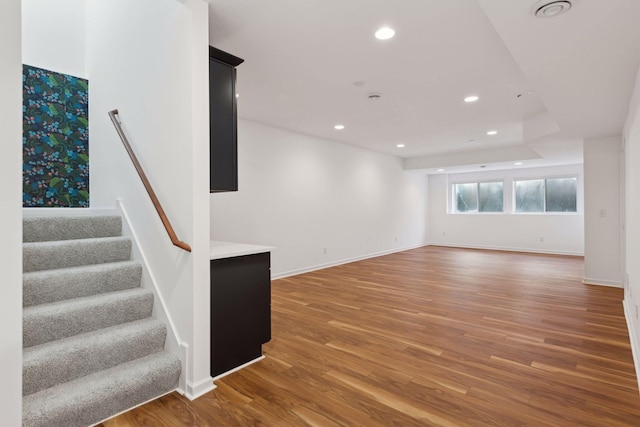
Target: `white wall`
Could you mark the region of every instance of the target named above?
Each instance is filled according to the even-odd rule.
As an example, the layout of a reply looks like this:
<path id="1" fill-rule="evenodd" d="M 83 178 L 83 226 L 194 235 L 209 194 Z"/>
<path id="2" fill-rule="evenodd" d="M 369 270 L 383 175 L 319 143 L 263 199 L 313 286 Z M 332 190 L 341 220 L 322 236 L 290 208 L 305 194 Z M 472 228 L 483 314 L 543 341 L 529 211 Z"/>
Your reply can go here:
<path id="1" fill-rule="evenodd" d="M 422 245 L 426 243 L 426 219 L 427 177 L 423 174 L 403 171 L 400 159 L 347 145 L 308 136 L 239 119 L 239 192 L 211 194 L 211 237 L 215 240 L 272 245 L 277 248 L 272 256 L 272 276 L 280 277 L 368 256 L 374 254 Z"/>
<path id="2" fill-rule="evenodd" d="M 23 46 L 22 53 L 23 63 L 29 65 L 75 76 L 86 78 L 85 59 L 85 27 L 84 23 L 85 7 L 85 0 L 22 0 L 23 18 Z"/>
<path id="3" fill-rule="evenodd" d="M 86 5 L 87 72 L 90 81 L 91 189 L 92 208 L 114 207 L 117 199 L 121 199 L 140 240 L 151 270 L 157 279 L 159 292 L 167 304 L 169 314 L 177 328 L 180 340 L 187 343 L 189 353 L 182 366 L 187 379 L 186 392 L 193 397 L 212 387 L 209 371 L 209 314 L 208 310 L 209 286 L 208 238 L 209 234 L 208 191 L 208 173 L 208 112 L 206 100 L 198 92 L 208 93 L 208 5 L 200 0 L 136 0 L 87 0 Z M 192 246 L 192 253 L 188 253 L 172 245 L 150 200 L 125 151 L 107 114 L 117 107 L 124 130 L 178 237 Z"/>
<path id="4" fill-rule="evenodd" d="M 472 173 L 431 175 L 429 179 L 429 244 L 437 245 L 480 248 L 578 255 L 582 255 L 584 250 L 583 223 L 582 165 L 572 165 L 560 167 L 530 168 Z M 538 178 L 569 175 L 578 175 L 578 214 L 513 214 L 511 209 L 513 197 L 512 188 L 514 179 Z M 453 183 L 495 180 L 504 180 L 504 195 L 505 213 L 470 214 L 450 213 L 451 188 Z"/>
<path id="5" fill-rule="evenodd" d="M 620 161 L 621 137 L 611 137 L 607 138 L 585 139 L 584 146 L 585 240 L 584 282 L 589 283 L 621 287 L 620 266 Z"/>
<path id="6" fill-rule="evenodd" d="M 2 155 L 3 165 L 0 169 L 0 197 L 3 201 L 2 220 L 0 224 L 0 231 L 3 237 L 2 250 L 2 298 L 0 298 L 0 323 L 2 327 L 0 335 L 2 342 L 0 346 L 0 375 L 3 381 L 0 391 L 0 414 L 2 414 L 2 424 L 8 426 L 21 426 L 22 410 L 22 234 L 22 88 L 21 45 L 21 5 L 19 0 L 5 0 L 0 3 L 0 51 L 2 55 L 0 62 L 0 91 L 2 98 L 0 105 L 0 137 L 3 149 Z"/>
<path id="7" fill-rule="evenodd" d="M 628 325 L 638 381 L 640 382 L 640 322 L 638 310 L 640 303 L 640 255 L 640 138 L 640 71 L 636 80 L 636 85 L 625 127 L 624 134 L 625 141 L 624 168 L 625 172 L 624 181 L 625 192 L 624 197 L 626 238 L 624 251 L 626 255 L 624 263 L 628 280 L 624 301 L 625 313 Z"/>

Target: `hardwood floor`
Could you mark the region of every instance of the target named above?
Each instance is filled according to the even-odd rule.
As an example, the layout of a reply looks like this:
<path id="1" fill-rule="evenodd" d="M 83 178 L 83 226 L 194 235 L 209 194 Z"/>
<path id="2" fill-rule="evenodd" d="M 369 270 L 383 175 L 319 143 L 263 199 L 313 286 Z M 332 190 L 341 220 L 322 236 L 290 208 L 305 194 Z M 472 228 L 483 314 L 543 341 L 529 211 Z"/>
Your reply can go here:
<path id="1" fill-rule="evenodd" d="M 640 426 L 640 400 L 622 305 L 623 289 L 582 285 L 582 258 L 431 247 L 426 247 L 273 281 L 272 290 L 272 341 L 263 347 L 266 359 L 216 382 L 219 388 L 192 402 L 176 392 L 103 423 L 102 427 L 143 426 L 596 426 Z"/>

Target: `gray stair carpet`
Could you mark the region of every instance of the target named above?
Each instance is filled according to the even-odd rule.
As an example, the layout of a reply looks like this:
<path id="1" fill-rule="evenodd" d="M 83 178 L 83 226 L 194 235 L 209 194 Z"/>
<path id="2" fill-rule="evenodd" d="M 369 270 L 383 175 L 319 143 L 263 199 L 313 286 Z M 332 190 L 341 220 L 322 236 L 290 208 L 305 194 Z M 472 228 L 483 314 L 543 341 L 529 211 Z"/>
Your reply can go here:
<path id="1" fill-rule="evenodd" d="M 131 240 L 121 236 L 121 219 L 117 216 L 30 217 L 24 219 L 23 276 L 23 427 L 49 426 L 82 427 L 97 423 L 116 414 L 176 389 L 181 371 L 180 359 L 163 350 L 167 332 L 166 325 L 152 318 L 154 298 L 152 293 L 140 287 L 142 266 L 131 259 Z"/>
<path id="2" fill-rule="evenodd" d="M 72 217 L 26 217 L 23 221 L 23 242 L 30 242 L 83 239 L 87 238 L 116 237 L 121 235 L 121 218 L 118 216 L 74 216 Z"/>
<path id="3" fill-rule="evenodd" d="M 102 264 L 74 267 L 63 269 L 36 271 L 23 274 L 23 303 L 25 307 L 34 305 L 43 304 L 74 298 L 140 287 L 142 268 L 138 262 L 132 261 L 122 261 Z"/>

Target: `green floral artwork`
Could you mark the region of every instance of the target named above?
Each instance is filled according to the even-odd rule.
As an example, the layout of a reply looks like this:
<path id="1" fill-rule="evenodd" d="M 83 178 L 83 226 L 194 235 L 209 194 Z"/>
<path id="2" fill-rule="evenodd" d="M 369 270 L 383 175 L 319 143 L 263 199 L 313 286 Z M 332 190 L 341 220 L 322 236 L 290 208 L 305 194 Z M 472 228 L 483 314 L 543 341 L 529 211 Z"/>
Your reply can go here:
<path id="1" fill-rule="evenodd" d="M 23 207 L 89 207 L 88 112 L 88 81 L 80 78 L 34 67 L 23 65 Z"/>

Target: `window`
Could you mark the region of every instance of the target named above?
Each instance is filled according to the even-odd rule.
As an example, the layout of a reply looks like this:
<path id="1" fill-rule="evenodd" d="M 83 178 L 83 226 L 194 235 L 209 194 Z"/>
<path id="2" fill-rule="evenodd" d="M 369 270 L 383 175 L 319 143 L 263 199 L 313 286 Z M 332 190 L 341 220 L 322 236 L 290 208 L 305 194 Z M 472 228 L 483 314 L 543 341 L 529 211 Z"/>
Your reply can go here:
<path id="1" fill-rule="evenodd" d="M 557 178 L 526 180 L 515 181 L 515 212 L 577 212 L 577 180 L 574 176 L 569 178 Z"/>
<path id="2" fill-rule="evenodd" d="M 461 213 L 490 212 L 503 212 L 503 182 L 484 182 L 480 183 L 470 183 L 454 184 L 453 188 L 454 202 L 454 211 Z"/>

